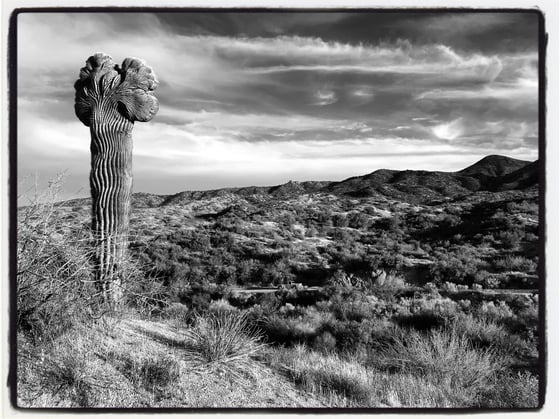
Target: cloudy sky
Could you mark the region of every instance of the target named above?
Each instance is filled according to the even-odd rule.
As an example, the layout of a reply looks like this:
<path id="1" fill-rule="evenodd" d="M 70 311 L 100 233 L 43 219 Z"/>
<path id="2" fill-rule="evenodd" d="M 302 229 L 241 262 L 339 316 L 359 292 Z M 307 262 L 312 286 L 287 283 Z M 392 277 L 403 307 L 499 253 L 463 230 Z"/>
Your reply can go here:
<path id="1" fill-rule="evenodd" d="M 384 168 L 452 171 L 462 169 L 488 154 L 500 154 L 533 161 L 538 157 L 538 15 L 527 13 L 358 13 L 83 13 L 25 13 L 18 16 L 18 175 L 21 193 L 26 193 L 37 176 L 40 185 L 64 171 L 66 176 L 62 198 L 89 195 L 89 130 L 74 116 L 74 82 L 89 55 L 99 51 L 111 55 L 117 64 L 128 56 L 144 59 L 154 70 L 160 82 L 155 94 L 161 103 L 159 113 L 149 122 L 134 124 L 134 191 L 168 194 L 188 190 L 254 185 L 274 185 L 293 180 L 338 180 Z"/>

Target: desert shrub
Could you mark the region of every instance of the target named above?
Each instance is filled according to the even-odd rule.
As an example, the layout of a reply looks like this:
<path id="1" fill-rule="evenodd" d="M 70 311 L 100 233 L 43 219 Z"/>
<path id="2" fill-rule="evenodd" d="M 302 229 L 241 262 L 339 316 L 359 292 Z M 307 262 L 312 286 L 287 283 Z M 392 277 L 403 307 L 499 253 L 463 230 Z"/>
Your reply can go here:
<path id="1" fill-rule="evenodd" d="M 36 196 L 29 206 L 18 208 L 17 231 L 17 270 L 16 274 L 17 292 L 17 329 L 37 338 L 45 335 L 54 338 L 84 319 L 86 309 L 95 302 L 96 291 L 92 286 L 92 266 L 90 262 L 93 252 L 87 228 L 80 226 L 73 228 L 63 223 L 62 210 L 55 205 L 56 195 L 60 185 L 54 181 L 43 196 Z"/>
<path id="2" fill-rule="evenodd" d="M 220 248 L 224 250 L 232 251 L 236 249 L 236 241 L 234 236 L 231 232 L 226 232 L 216 231 L 211 235 L 210 240 L 211 246 L 214 248 Z"/>
<path id="3" fill-rule="evenodd" d="M 275 285 L 285 284 L 295 279 L 295 275 L 292 271 L 291 265 L 289 259 L 285 257 L 281 258 L 283 259 L 278 260 L 272 264 L 265 266 L 262 272 L 261 277 L 263 283 Z"/>
<path id="4" fill-rule="evenodd" d="M 436 285 L 432 282 L 427 282 L 423 287 L 424 290 L 430 293 L 438 293 L 438 289 Z"/>
<path id="5" fill-rule="evenodd" d="M 287 303 L 280 307 L 278 311 L 280 314 L 285 315 L 293 315 L 296 311 L 296 309 L 294 305 L 288 302 Z"/>
<path id="6" fill-rule="evenodd" d="M 228 287 L 221 285 L 217 285 L 204 280 L 199 283 L 192 283 L 182 288 L 177 292 L 177 296 L 180 302 L 190 308 L 192 311 L 200 313 L 207 311 L 212 301 L 223 297 L 227 292 Z"/>
<path id="7" fill-rule="evenodd" d="M 105 346 L 98 354 L 110 362 L 135 388 L 140 389 L 140 388 L 159 395 L 166 393 L 171 385 L 176 383 L 181 374 L 181 368 L 179 362 L 171 355 L 161 353 L 127 352 L 115 351 Z"/>
<path id="8" fill-rule="evenodd" d="M 152 391 L 156 388 L 165 387 L 176 382 L 180 375 L 180 367 L 177 361 L 171 357 L 157 357 L 145 359 L 138 367 L 138 374 L 144 388 Z"/>
<path id="9" fill-rule="evenodd" d="M 348 215 L 348 225 L 353 228 L 362 230 L 366 230 L 369 226 L 369 218 L 365 213 L 361 212 L 353 212 Z"/>
<path id="10" fill-rule="evenodd" d="M 54 339 L 42 342 L 42 345 L 30 346 L 25 349 L 20 346 L 20 340 L 18 336 L 18 396 L 23 403 L 19 406 L 40 407 L 93 407 L 101 405 L 120 403 L 127 405 L 134 396 L 130 387 L 126 388 L 128 382 L 109 365 L 99 360 L 99 336 L 91 333 L 93 328 L 89 324 L 76 326 Z M 119 392 L 120 397 L 117 402 L 113 397 L 115 392 Z"/>
<path id="11" fill-rule="evenodd" d="M 495 375 L 490 381 L 489 385 L 481 391 L 480 400 L 480 404 L 492 408 L 504 408 L 508 409 L 523 408 L 535 408 L 539 406 L 539 386 L 538 377 L 528 372 L 517 372 L 519 373 L 504 372 L 504 373 Z"/>
<path id="12" fill-rule="evenodd" d="M 211 297 L 210 293 L 200 290 L 185 289 L 178 295 L 181 301 L 181 303 L 189 307 L 194 311 L 199 313 L 207 311 L 210 305 L 211 301 Z"/>
<path id="13" fill-rule="evenodd" d="M 332 353 L 335 349 L 337 345 L 336 338 L 332 334 L 327 331 L 325 331 L 318 335 L 315 339 L 313 345 L 314 349 L 320 352 L 327 353 Z"/>
<path id="14" fill-rule="evenodd" d="M 469 315 L 461 315 L 453 324 L 455 329 L 459 334 L 463 335 L 477 348 L 494 348 L 505 360 L 511 356 L 522 357 L 530 356 L 532 349 L 529 344 L 518 335 L 513 334 L 500 325 L 491 320 L 484 318 L 479 319 Z"/>
<path id="15" fill-rule="evenodd" d="M 446 281 L 447 282 L 444 282 L 441 288 L 445 291 L 450 293 L 454 293 L 457 292 L 457 285 L 454 283 Z"/>
<path id="16" fill-rule="evenodd" d="M 63 350 L 56 356 L 46 358 L 43 365 L 39 367 L 41 378 L 42 391 L 48 390 L 55 394 L 61 392 L 76 405 L 80 407 L 88 407 L 88 395 L 91 391 L 92 384 L 83 352 L 74 353 L 67 350 Z"/>
<path id="17" fill-rule="evenodd" d="M 346 360 L 335 354 L 326 354 L 310 351 L 305 345 L 298 345 L 293 348 L 284 348 L 276 350 L 273 357 L 272 363 L 280 366 L 296 383 L 306 391 L 325 396 L 329 399 L 332 393 L 346 398 L 363 406 L 370 405 L 373 385 L 372 375 L 366 368 L 355 361 Z"/>
<path id="18" fill-rule="evenodd" d="M 210 304 L 208 308 L 209 313 L 214 313 L 227 312 L 236 311 L 237 309 L 229 303 L 227 299 L 223 298 L 222 298 L 218 300 L 213 300 Z"/>
<path id="19" fill-rule="evenodd" d="M 339 321 L 335 320 L 324 324 L 317 329 L 316 334 L 321 335 L 325 333 L 329 333 L 335 338 L 337 350 L 341 352 L 353 353 L 357 351 L 365 350 L 370 342 L 371 337 L 369 328 L 364 325 L 366 323 L 354 321 Z"/>
<path id="20" fill-rule="evenodd" d="M 256 275 L 259 268 L 259 264 L 253 259 L 243 259 L 237 261 L 236 266 L 236 273 L 237 283 L 241 285 L 248 284 L 255 282 L 260 279 L 260 275 Z"/>
<path id="21" fill-rule="evenodd" d="M 507 309 L 505 312 L 506 315 L 501 316 L 499 315 L 494 317 L 495 321 L 502 325 L 511 333 L 519 335 L 526 341 L 531 342 L 533 346 L 535 346 L 533 350 L 536 352 L 536 344 L 538 339 L 539 321 L 538 312 L 537 307 L 531 307 L 522 310 L 516 314 L 512 315 L 507 315 Z"/>
<path id="22" fill-rule="evenodd" d="M 332 311 L 333 304 L 332 301 L 326 300 L 320 300 L 316 304 L 308 306 L 304 308 L 304 316 L 308 319 L 315 324 L 319 325 L 330 321 L 335 319 L 335 315 Z"/>
<path id="23" fill-rule="evenodd" d="M 518 248 L 521 242 L 522 236 L 522 232 L 518 230 L 509 230 L 507 231 L 501 231 L 498 235 L 499 240 L 500 240 L 503 247 L 507 249 L 514 249 Z"/>
<path id="24" fill-rule="evenodd" d="M 450 298 L 441 297 L 438 293 L 423 295 L 418 298 L 403 298 L 400 303 L 399 313 L 392 318 L 400 326 L 413 328 L 417 330 L 427 330 L 437 328 L 443 326 L 453 320 L 460 311 L 458 304 Z"/>
<path id="25" fill-rule="evenodd" d="M 223 264 L 222 260 L 218 261 L 212 260 L 217 258 L 210 258 L 209 261 L 208 278 L 212 281 L 219 284 L 235 285 L 237 282 L 236 271 L 235 267 L 228 264 Z"/>
<path id="26" fill-rule="evenodd" d="M 391 289 L 398 290 L 406 287 L 405 279 L 402 274 L 394 270 L 389 270 L 389 272 L 385 272 L 380 276 L 372 276 L 370 280 L 367 284 L 370 289 L 376 288 Z"/>
<path id="27" fill-rule="evenodd" d="M 170 304 L 163 310 L 162 315 L 163 318 L 177 320 L 180 322 L 185 322 L 188 318 L 191 312 L 188 307 L 183 304 L 174 302 Z"/>
<path id="28" fill-rule="evenodd" d="M 255 304 L 248 308 L 247 310 L 250 314 L 251 319 L 256 320 L 262 319 L 272 315 L 277 312 L 283 303 L 283 299 L 276 293 L 267 293 L 262 295 L 258 301 L 258 304 Z"/>
<path id="29" fill-rule="evenodd" d="M 373 225 L 377 229 L 384 230 L 390 232 L 397 233 L 401 233 L 400 227 L 402 224 L 402 220 L 396 213 L 395 215 L 378 219 Z"/>
<path id="30" fill-rule="evenodd" d="M 143 264 L 135 257 L 129 255 L 121 262 L 120 269 L 124 274 L 122 276 L 122 284 L 123 297 L 122 302 L 123 309 L 129 308 L 135 310 L 140 314 L 149 316 L 155 314 L 161 314 L 162 310 L 168 306 L 169 294 L 169 288 L 159 281 L 151 272 L 149 267 Z"/>
<path id="31" fill-rule="evenodd" d="M 338 294 L 332 297 L 331 301 L 332 303 L 331 307 L 336 318 L 340 320 L 345 320 L 360 321 L 366 318 L 371 318 L 376 314 L 377 308 L 364 294 L 353 292 L 355 293 L 343 294 Z"/>
<path id="32" fill-rule="evenodd" d="M 304 343 L 312 341 L 315 337 L 317 333 L 317 326 L 310 322 L 305 321 L 301 319 L 292 319 L 277 315 L 273 315 L 259 322 L 258 326 L 264 337 L 267 342 L 273 344 L 291 346 L 300 343 Z"/>
<path id="33" fill-rule="evenodd" d="M 203 252 L 210 248 L 212 244 L 210 238 L 205 231 L 200 232 L 193 230 L 181 230 L 171 235 L 168 240 L 170 243 L 174 243 L 180 246 L 178 250 L 184 248 L 189 249 L 193 251 L 199 251 Z"/>
<path id="34" fill-rule="evenodd" d="M 469 284 L 473 281 L 479 265 L 478 261 L 472 259 L 468 257 L 459 257 L 449 254 L 443 253 L 445 254 L 439 254 L 435 262 L 430 267 L 430 274 L 434 283 L 440 284 L 446 281 L 461 284 Z"/>
<path id="35" fill-rule="evenodd" d="M 297 220 L 292 212 L 284 212 L 278 217 L 278 221 L 284 225 L 286 227 L 290 228 L 295 224 Z"/>
<path id="36" fill-rule="evenodd" d="M 347 215 L 343 213 L 339 213 L 332 216 L 332 223 L 334 227 L 340 227 L 345 228 L 343 227 L 348 227 L 348 220 Z"/>
<path id="37" fill-rule="evenodd" d="M 500 321 L 514 317 L 514 313 L 505 301 L 482 301 L 477 311 L 477 315 L 482 318 L 495 321 Z"/>
<path id="38" fill-rule="evenodd" d="M 441 387 L 448 397 L 455 400 L 457 405 L 464 405 L 465 401 L 472 401 L 485 389 L 494 376 L 503 370 L 503 365 L 493 349 L 475 349 L 467 338 L 451 328 L 444 328 L 436 330 L 432 330 L 426 335 L 413 331 L 397 334 L 391 344 L 386 346 L 379 355 L 379 367 L 425 377 L 430 381 Z"/>
<path id="39" fill-rule="evenodd" d="M 260 355 L 264 348 L 262 341 L 262 335 L 253 327 L 247 323 L 247 314 L 243 312 L 220 312 L 201 316 L 196 316 L 192 327 L 185 331 L 186 342 L 185 347 L 191 359 L 201 368 L 207 371 L 214 371 L 228 374 L 234 377 L 243 379 L 248 376 L 257 376 L 261 367 L 255 360 Z"/>
<path id="40" fill-rule="evenodd" d="M 271 363 L 273 367 L 278 369 L 286 374 L 304 391 L 320 397 L 331 407 L 378 407 L 382 406 L 401 407 L 453 407 L 456 398 L 450 399 L 437 385 L 425 377 L 409 374 L 379 372 L 363 364 L 355 358 L 337 354 L 313 351 L 304 346 L 299 345 L 293 348 L 283 348 L 275 350 L 271 355 Z"/>
<path id="41" fill-rule="evenodd" d="M 525 200 L 518 202 L 508 202 L 505 207 L 506 210 L 509 214 L 522 212 L 523 213 L 527 213 L 533 215 L 538 215 L 538 204 L 530 201 Z"/>
<path id="42" fill-rule="evenodd" d="M 536 262 L 523 256 L 508 255 L 502 258 L 498 258 L 493 261 L 494 268 L 500 271 L 513 271 L 532 272 L 536 272 L 537 266 Z"/>
<path id="43" fill-rule="evenodd" d="M 305 237 L 314 237 L 319 235 L 319 231 L 317 229 L 314 225 L 310 225 L 306 227 L 305 233 Z"/>
<path id="44" fill-rule="evenodd" d="M 524 307 L 517 313 L 517 317 L 518 321 L 526 325 L 531 326 L 538 326 L 539 321 L 539 317 L 538 306 L 536 302 L 533 305 Z"/>
<path id="45" fill-rule="evenodd" d="M 439 221 L 438 227 L 442 230 L 448 230 L 453 228 L 457 226 L 461 223 L 461 217 L 454 215 L 450 214 L 446 214 L 441 221 Z"/>
<path id="46" fill-rule="evenodd" d="M 475 277 L 475 283 L 479 284 L 482 288 L 487 289 L 491 289 L 504 288 L 507 284 L 507 277 L 505 278 L 495 274 L 485 273 L 483 272 Z"/>

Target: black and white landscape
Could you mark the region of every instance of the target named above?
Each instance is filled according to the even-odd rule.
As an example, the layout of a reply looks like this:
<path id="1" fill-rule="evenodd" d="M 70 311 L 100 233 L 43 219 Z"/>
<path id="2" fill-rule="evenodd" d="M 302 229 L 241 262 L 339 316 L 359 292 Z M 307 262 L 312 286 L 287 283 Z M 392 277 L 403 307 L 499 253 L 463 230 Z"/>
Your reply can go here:
<path id="1" fill-rule="evenodd" d="M 540 405 L 539 302 L 541 255 L 538 78 L 538 14 L 531 12 L 274 12 L 134 13 L 21 13 L 18 17 L 18 146 L 17 337 L 17 404 L 21 407 L 225 408 L 229 407 L 288 408 L 535 408 Z M 91 217 L 106 196 L 90 198 L 88 177 L 94 161 L 95 116 L 89 117 L 90 84 L 74 85 L 87 58 L 98 51 L 112 56 L 123 81 L 127 77 L 125 57 L 139 57 L 152 68 L 148 92 L 159 100 L 144 124 L 134 123 L 132 164 L 134 183 L 125 253 L 110 269 L 122 291 L 117 303 L 105 299 L 99 285 L 100 246 L 104 241 Z M 134 120 L 129 102 L 114 109 L 121 117 Z M 105 86 L 119 86 L 118 77 Z"/>

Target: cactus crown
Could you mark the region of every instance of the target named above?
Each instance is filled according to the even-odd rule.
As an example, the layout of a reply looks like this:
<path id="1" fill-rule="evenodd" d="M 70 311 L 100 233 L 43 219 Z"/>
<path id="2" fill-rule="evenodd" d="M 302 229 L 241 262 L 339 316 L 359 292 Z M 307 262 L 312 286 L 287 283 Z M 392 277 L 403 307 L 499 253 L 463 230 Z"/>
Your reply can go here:
<path id="1" fill-rule="evenodd" d="M 74 86 L 76 90 L 75 103 L 75 111 L 77 116 L 86 126 L 90 126 L 94 110 L 99 107 L 108 106 L 114 108 L 124 117 L 133 122 L 137 121 L 146 122 L 152 119 L 159 109 L 158 99 L 153 95 L 153 91 L 157 88 L 158 82 L 151 68 L 145 64 L 142 60 L 134 58 L 126 58 L 120 67 L 114 63 L 111 57 L 102 53 L 97 53 L 86 60 L 86 66 L 81 69 L 79 77 Z"/>

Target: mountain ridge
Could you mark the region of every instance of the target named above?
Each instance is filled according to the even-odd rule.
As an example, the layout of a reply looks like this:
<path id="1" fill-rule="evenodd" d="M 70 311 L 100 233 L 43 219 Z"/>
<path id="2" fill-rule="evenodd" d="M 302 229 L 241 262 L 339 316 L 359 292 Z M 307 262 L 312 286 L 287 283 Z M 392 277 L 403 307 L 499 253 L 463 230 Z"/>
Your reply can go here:
<path id="1" fill-rule="evenodd" d="M 382 196 L 414 203 L 426 202 L 469 195 L 481 191 L 498 192 L 510 190 L 525 189 L 537 185 L 539 164 L 538 160 L 532 162 L 499 155 L 489 155 L 462 170 L 451 172 L 420 170 L 402 170 L 380 169 L 364 175 L 350 177 L 340 181 L 289 181 L 283 184 L 272 186 L 254 186 L 232 187 L 200 191 L 184 191 L 168 195 L 161 195 L 142 192 L 134 193 L 132 198 L 134 207 L 154 207 L 183 204 L 191 201 L 231 195 L 244 197 L 255 196 L 282 198 L 310 193 L 326 193 L 356 197 Z M 87 201 L 89 197 L 67 201 L 67 203 L 77 203 Z"/>

